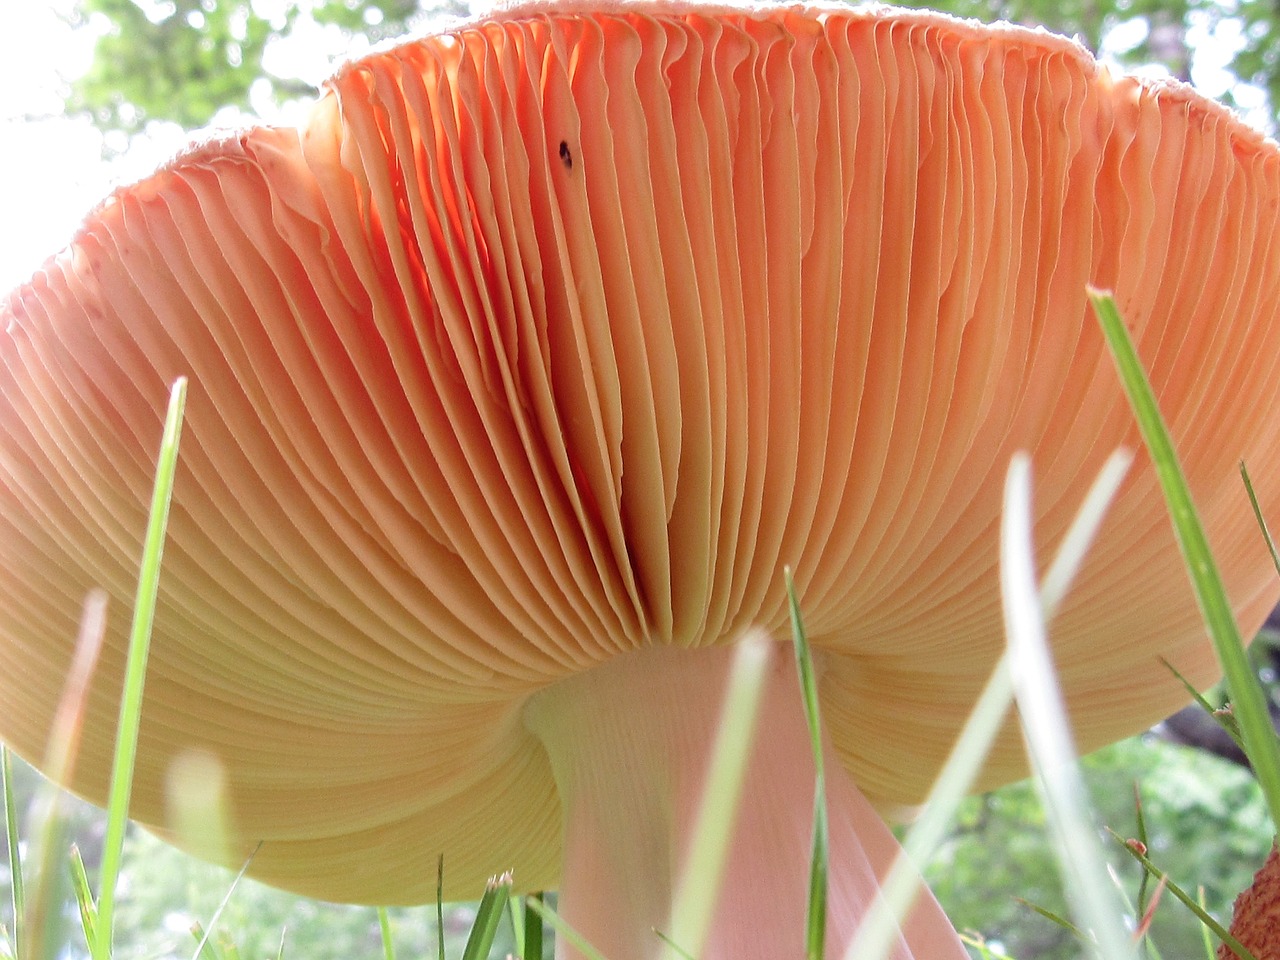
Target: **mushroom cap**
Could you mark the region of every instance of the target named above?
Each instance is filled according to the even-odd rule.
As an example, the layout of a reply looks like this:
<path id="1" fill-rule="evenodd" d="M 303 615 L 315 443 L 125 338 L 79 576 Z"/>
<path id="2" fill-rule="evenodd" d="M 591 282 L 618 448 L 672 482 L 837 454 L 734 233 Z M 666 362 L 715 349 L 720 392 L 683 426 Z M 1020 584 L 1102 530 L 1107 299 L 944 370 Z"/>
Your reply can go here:
<path id="1" fill-rule="evenodd" d="M 261 879 L 319 897 L 364 903 L 431 900 L 442 852 L 448 896 L 471 895 L 500 867 L 531 889 L 557 882 L 560 809 L 545 752 L 521 720 L 529 696 L 633 648 L 727 644 L 753 624 L 787 636 L 781 569 L 792 566 L 822 673 L 823 721 L 860 790 L 885 809 L 920 801 L 1003 645 L 997 567 L 1000 490 L 1011 453 L 1029 449 L 1037 471 L 1036 534 L 1048 557 L 1105 457 L 1140 440 L 1086 299 L 1086 284 L 1113 289 L 1156 387 L 1244 629 L 1257 627 L 1280 593 L 1235 470 L 1247 459 L 1273 512 L 1280 383 L 1280 156 L 1275 145 L 1183 86 L 1113 77 L 1074 43 L 1039 32 L 899 11 L 797 6 L 739 9 L 632 4 L 522 7 L 368 56 L 341 69 L 301 129 L 253 129 L 201 145 L 100 205 L 71 244 L 0 308 L 0 735 L 30 759 L 42 756 L 86 591 L 100 585 L 115 599 L 73 782 L 78 792 L 105 796 L 132 594 L 167 384 L 187 374 L 191 387 L 149 669 L 132 812 L 163 834 L 165 770 L 187 750 L 212 751 L 225 765 L 233 823 Z M 1141 729 L 1186 698 L 1160 657 L 1200 684 L 1216 672 L 1150 465 L 1141 454 L 1051 634 L 1079 745 L 1087 750 Z M 1024 775 L 1022 746 L 1011 724 L 986 763 L 983 787 Z"/>

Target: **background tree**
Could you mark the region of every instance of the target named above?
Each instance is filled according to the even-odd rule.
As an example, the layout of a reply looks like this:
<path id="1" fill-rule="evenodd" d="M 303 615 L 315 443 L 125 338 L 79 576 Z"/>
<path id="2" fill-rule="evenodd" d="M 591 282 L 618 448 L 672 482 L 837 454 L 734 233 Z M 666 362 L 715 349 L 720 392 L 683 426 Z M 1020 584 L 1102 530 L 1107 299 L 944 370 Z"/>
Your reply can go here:
<path id="1" fill-rule="evenodd" d="M 151 120 L 169 120 L 190 128 L 207 124 L 221 108 L 234 107 L 249 112 L 254 98 L 277 103 L 312 95 L 314 86 L 298 76 L 268 69 L 271 49 L 319 26 L 336 30 L 354 44 L 401 35 L 443 14 L 466 14 L 466 0 L 78 0 L 74 22 L 98 35 L 92 66 L 83 76 L 69 79 L 68 111 L 88 115 L 102 128 L 135 134 Z M 1273 126 L 1280 95 L 1280 6 L 1272 0 L 1237 0 L 1229 5 L 1216 0 L 935 0 L 927 5 L 908 0 L 908 5 L 937 7 L 953 14 L 989 21 L 1001 19 L 1079 36 L 1088 47 L 1127 68 L 1160 66 L 1184 81 L 1221 64 L 1226 73 L 1216 74 L 1210 92 Z"/>

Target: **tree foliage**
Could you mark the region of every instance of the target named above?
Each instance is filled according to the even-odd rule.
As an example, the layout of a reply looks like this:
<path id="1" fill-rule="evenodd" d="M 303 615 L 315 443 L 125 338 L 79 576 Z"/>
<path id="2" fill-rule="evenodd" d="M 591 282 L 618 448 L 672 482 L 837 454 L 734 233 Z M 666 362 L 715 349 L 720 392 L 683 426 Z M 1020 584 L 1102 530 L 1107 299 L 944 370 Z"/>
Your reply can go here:
<path id="1" fill-rule="evenodd" d="M 319 25 L 339 31 L 354 43 L 401 35 L 440 13 L 465 14 L 466 0 L 78 0 L 76 22 L 97 36 L 92 66 L 83 76 L 70 80 L 69 112 L 90 116 L 100 128 L 135 134 L 151 120 L 168 120 L 190 128 L 206 125 L 223 106 L 249 111 L 251 89 L 276 102 L 312 95 L 313 87 L 300 77 L 272 73 L 263 66 L 268 49 Z M 1216 54 L 1229 53 L 1227 69 L 1236 82 L 1223 95 L 1228 102 L 1240 106 L 1239 94 L 1246 89 L 1266 95 L 1267 115 L 1274 118 L 1280 95 L 1280 11 L 1274 0 L 1241 0 L 1227 5 L 1215 0 L 932 0 L 928 4 L 907 0 L 909 5 L 938 7 L 954 14 L 987 21 L 1004 20 L 1079 36 L 1085 44 L 1130 68 L 1160 64 L 1176 78 L 1191 80 L 1198 46 L 1211 42 Z"/>
<path id="2" fill-rule="evenodd" d="M 80 0 L 75 15 L 76 25 L 97 35 L 92 63 L 85 75 L 71 79 L 68 112 L 87 115 L 101 128 L 135 135 L 151 120 L 168 120 L 186 127 L 204 126 L 225 106 L 251 111 L 250 95 L 255 85 L 276 102 L 313 95 L 315 87 L 296 76 L 272 74 L 263 63 L 270 45 L 288 40 L 304 26 L 333 26 L 349 36 L 377 40 L 406 33 L 427 10 L 415 0 L 277 0 L 273 3 L 215 0 Z"/>

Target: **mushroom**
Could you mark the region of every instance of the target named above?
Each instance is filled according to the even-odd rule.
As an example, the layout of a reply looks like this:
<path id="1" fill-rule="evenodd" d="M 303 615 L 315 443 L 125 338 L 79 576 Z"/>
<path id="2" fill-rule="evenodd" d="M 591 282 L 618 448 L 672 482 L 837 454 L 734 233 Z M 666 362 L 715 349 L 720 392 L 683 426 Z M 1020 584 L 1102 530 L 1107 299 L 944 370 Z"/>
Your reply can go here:
<path id="1" fill-rule="evenodd" d="M 237 837 L 261 847 L 251 871 L 267 882 L 329 900 L 397 904 L 432 900 L 440 854 L 448 896 L 473 895 L 486 875 L 509 867 L 526 890 L 560 885 L 562 914 L 612 960 L 654 956 L 687 842 L 734 641 L 753 625 L 787 638 L 782 569 L 791 565 L 818 662 L 833 826 L 829 956 L 842 951 L 897 847 L 881 819 L 919 803 L 1003 646 L 997 567 L 1000 488 L 1012 452 L 1030 450 L 1037 470 L 1037 542 L 1053 548 L 1102 460 L 1138 437 L 1086 300 L 1086 284 L 1114 289 L 1156 384 L 1244 628 L 1259 625 L 1279 593 L 1234 470 L 1240 458 L 1266 467 L 1280 451 L 1275 343 L 1280 340 L 1280 154 L 1274 145 L 1186 87 L 1113 76 L 1072 42 L 1039 32 L 885 9 L 572 3 L 522 6 L 345 65 L 300 129 L 253 129 L 207 141 L 100 205 L 70 245 L 0 307 L 0 734 L 28 758 L 41 757 L 86 590 L 99 585 L 116 598 L 73 786 L 92 798 L 105 793 L 127 618 L 164 392 L 178 374 L 192 383 L 152 651 L 132 811 L 163 836 L 165 770 L 192 749 L 221 758 Z M 1185 701 L 1160 657 L 1198 684 L 1216 671 L 1148 463 L 1140 459 L 1053 630 L 1053 649 L 1078 743 L 1088 750 L 1140 729 Z M 800 956 L 814 779 L 793 666 L 774 657 L 705 958 Z M 928 896 L 907 917 L 894 957 L 961 958 L 964 950 Z M 981 772 L 983 788 L 1023 776 L 1026 760 L 1011 722 Z"/>

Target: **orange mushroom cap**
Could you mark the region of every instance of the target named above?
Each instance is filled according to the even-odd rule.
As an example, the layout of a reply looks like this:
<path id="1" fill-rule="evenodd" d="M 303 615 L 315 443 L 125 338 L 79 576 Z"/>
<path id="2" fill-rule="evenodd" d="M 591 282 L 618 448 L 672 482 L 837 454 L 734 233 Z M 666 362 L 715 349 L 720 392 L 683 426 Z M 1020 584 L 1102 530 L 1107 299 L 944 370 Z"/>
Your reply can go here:
<path id="1" fill-rule="evenodd" d="M 370 902 L 431 900 L 441 852 L 449 895 L 472 894 L 487 875 L 510 866 L 524 888 L 557 883 L 561 808 L 547 750 L 524 717 L 530 698 L 640 649 L 722 647 L 753 625 L 787 636 L 781 569 L 791 565 L 822 670 L 822 708 L 834 751 L 862 793 L 882 808 L 919 803 L 1003 645 L 997 570 L 1000 487 L 1012 452 L 1030 450 L 1037 474 L 1037 541 L 1052 549 L 1104 458 L 1139 439 L 1086 298 L 1086 284 L 1113 289 L 1155 384 L 1244 628 L 1257 627 L 1280 593 L 1235 471 L 1247 459 L 1274 513 L 1280 379 L 1280 151 L 1220 107 L 1179 86 L 1114 77 L 1069 40 L 900 11 L 798 6 L 741 9 L 631 3 L 521 7 L 369 56 L 341 69 L 301 129 L 252 129 L 201 145 L 97 208 L 71 245 L 0 306 L 0 733 L 28 758 L 41 757 L 87 589 L 102 585 L 115 600 L 73 786 L 93 798 L 105 795 L 128 618 L 166 385 L 185 374 L 191 389 L 152 650 L 132 812 L 163 832 L 165 770 L 184 750 L 211 750 L 225 765 L 235 829 L 246 845 L 265 840 L 252 871 L 268 881 L 325 898 Z M 1203 684 L 1216 672 L 1150 466 L 1141 457 L 1053 630 L 1053 650 L 1080 744 L 1088 750 L 1144 727 L 1182 704 L 1186 693 L 1159 658 Z M 986 765 L 984 787 L 1024 775 L 1022 746 L 1010 725 Z"/>

